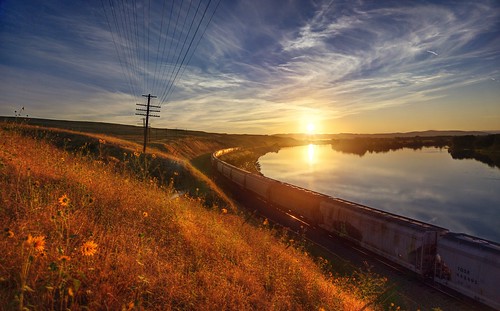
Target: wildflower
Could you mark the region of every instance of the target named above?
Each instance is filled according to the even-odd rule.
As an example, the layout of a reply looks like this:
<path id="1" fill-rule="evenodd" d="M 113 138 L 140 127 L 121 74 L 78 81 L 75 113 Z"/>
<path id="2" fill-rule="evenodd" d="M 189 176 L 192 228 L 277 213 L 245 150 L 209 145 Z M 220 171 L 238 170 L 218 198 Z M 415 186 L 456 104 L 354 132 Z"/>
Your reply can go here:
<path id="1" fill-rule="evenodd" d="M 14 236 L 14 232 L 8 228 L 6 228 L 4 229 L 5 233 L 5 236 L 9 238 L 13 238 Z"/>
<path id="2" fill-rule="evenodd" d="M 269 222 L 267 218 L 266 218 L 263 223 L 264 227 L 265 226 L 269 225 Z"/>
<path id="3" fill-rule="evenodd" d="M 70 257 L 66 255 L 63 255 L 59 257 L 60 262 L 61 261 L 65 261 L 66 262 L 71 260 L 71 259 Z"/>
<path id="4" fill-rule="evenodd" d="M 61 206 L 65 207 L 69 205 L 70 201 L 69 197 L 65 194 L 64 195 L 60 197 L 58 201 Z"/>
<path id="5" fill-rule="evenodd" d="M 97 251 L 98 244 L 91 240 L 84 243 L 81 248 L 81 251 L 84 256 L 94 256 Z"/>
<path id="6" fill-rule="evenodd" d="M 156 159 L 157 157 L 157 155 L 153 153 L 152 156 L 153 159 Z"/>
<path id="7" fill-rule="evenodd" d="M 140 155 L 141 154 L 137 151 L 135 151 L 134 154 L 134 156 L 139 157 Z"/>
<path id="8" fill-rule="evenodd" d="M 143 212 L 143 217 L 145 218 L 149 216 L 150 215 L 146 212 Z"/>
<path id="9" fill-rule="evenodd" d="M 226 208 L 222 208 L 222 214 L 227 214 L 227 212 L 228 212 Z"/>
<path id="10" fill-rule="evenodd" d="M 43 253 L 45 249 L 45 242 L 46 244 L 45 237 L 43 236 L 38 236 L 32 237 L 30 233 L 27 238 L 26 243 L 28 247 L 33 247 L 35 251 L 39 253 Z"/>
<path id="11" fill-rule="evenodd" d="M 68 291 L 68 295 L 72 297 L 74 296 L 74 292 L 71 286 L 70 288 L 69 286 Z"/>
<path id="12" fill-rule="evenodd" d="M 127 305 L 127 309 L 125 310 L 133 310 L 135 306 L 134 302 L 133 301 L 129 302 L 129 304 Z"/>

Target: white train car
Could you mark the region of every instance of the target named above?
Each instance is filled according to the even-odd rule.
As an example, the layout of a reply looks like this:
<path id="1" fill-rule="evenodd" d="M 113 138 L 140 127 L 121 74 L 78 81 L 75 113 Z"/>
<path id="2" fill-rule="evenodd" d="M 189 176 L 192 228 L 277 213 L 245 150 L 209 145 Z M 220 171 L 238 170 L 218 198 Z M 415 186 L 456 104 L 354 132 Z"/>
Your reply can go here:
<path id="1" fill-rule="evenodd" d="M 439 240 L 437 248 L 435 274 L 434 281 L 439 283 L 496 309 L 500 310 L 500 245 L 496 243 L 484 240 L 464 234 L 453 233 L 449 233 Z"/>
<path id="2" fill-rule="evenodd" d="M 273 182 L 273 181 L 268 178 L 260 176 L 253 174 L 248 174 L 246 177 L 246 189 L 258 195 L 263 198 L 267 199 L 269 196 L 269 191 L 270 187 Z"/>
<path id="3" fill-rule="evenodd" d="M 432 276 L 436 244 L 439 237 L 449 230 L 407 218 L 339 199 L 330 198 L 320 203 L 320 208 L 323 218 L 318 226 L 354 242 L 360 246 L 411 270 L 423 276 Z"/>
<path id="4" fill-rule="evenodd" d="M 320 217 L 319 208 L 319 203 L 324 196 L 314 192 L 288 184 L 275 181 L 270 190 L 268 201 L 277 206 L 279 206 L 286 211 L 290 212 L 294 215 L 308 220 L 310 223 L 315 224 Z"/>
<path id="5" fill-rule="evenodd" d="M 245 182 L 247 174 L 248 173 L 244 171 L 231 166 L 230 171 L 231 169 L 230 174 L 231 180 L 237 184 L 242 187 L 245 187 Z"/>

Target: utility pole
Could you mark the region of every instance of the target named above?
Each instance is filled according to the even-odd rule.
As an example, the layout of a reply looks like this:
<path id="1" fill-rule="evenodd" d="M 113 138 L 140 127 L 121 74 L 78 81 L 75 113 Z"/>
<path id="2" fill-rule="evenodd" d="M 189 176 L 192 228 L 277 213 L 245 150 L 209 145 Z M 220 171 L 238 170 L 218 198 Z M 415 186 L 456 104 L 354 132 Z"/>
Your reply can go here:
<path id="1" fill-rule="evenodd" d="M 161 107 L 157 105 L 151 105 L 151 98 L 155 98 L 158 96 L 154 96 L 150 94 L 141 96 L 146 97 L 148 98 L 147 104 L 135 104 L 138 106 L 146 108 L 147 109 L 136 108 L 136 115 L 138 115 L 145 116 L 144 133 L 144 138 L 143 153 L 147 152 L 146 151 L 147 140 L 149 123 L 149 117 L 159 117 L 159 115 L 155 115 L 150 113 L 159 113 L 160 111 L 161 110 L 150 109 L 153 108 L 160 109 Z"/>

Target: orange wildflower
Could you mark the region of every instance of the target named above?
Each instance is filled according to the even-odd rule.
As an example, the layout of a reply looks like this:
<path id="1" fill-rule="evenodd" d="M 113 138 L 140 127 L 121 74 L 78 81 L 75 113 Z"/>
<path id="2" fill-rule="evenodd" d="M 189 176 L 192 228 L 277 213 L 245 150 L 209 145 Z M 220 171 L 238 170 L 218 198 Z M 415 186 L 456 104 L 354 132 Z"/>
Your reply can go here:
<path id="1" fill-rule="evenodd" d="M 96 254 L 97 250 L 98 244 L 91 240 L 84 243 L 81 248 L 81 251 L 84 256 L 92 256 Z"/>
<path id="2" fill-rule="evenodd" d="M 45 242 L 46 244 L 45 237 L 43 236 L 38 236 L 32 237 L 31 234 L 29 234 L 26 242 L 27 246 L 32 247 L 34 248 L 36 252 L 41 253 L 43 253 L 45 249 Z"/>
<path id="3" fill-rule="evenodd" d="M 61 206 L 65 207 L 69 205 L 70 201 L 69 197 L 65 194 L 64 195 L 60 197 L 58 201 Z"/>

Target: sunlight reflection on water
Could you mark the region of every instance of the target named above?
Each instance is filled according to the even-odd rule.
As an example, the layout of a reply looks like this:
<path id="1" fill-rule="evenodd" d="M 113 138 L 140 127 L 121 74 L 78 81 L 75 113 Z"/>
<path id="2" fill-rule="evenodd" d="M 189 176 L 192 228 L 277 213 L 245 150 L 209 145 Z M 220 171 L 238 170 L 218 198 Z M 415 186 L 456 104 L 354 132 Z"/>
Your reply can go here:
<path id="1" fill-rule="evenodd" d="M 262 173 L 266 176 L 336 197 L 345 199 L 447 228 L 453 231 L 466 233 L 500 242 L 500 192 L 494 189 L 500 189 L 500 170 L 472 160 L 453 160 L 445 149 L 433 148 L 424 148 L 420 150 L 403 149 L 382 153 L 367 153 L 363 156 L 343 153 L 332 149 L 330 145 L 311 145 L 283 149 L 276 153 L 269 153 L 259 159 Z"/>

